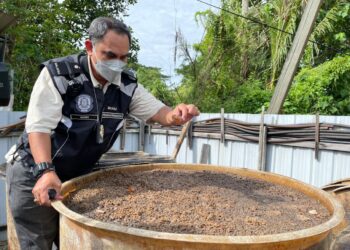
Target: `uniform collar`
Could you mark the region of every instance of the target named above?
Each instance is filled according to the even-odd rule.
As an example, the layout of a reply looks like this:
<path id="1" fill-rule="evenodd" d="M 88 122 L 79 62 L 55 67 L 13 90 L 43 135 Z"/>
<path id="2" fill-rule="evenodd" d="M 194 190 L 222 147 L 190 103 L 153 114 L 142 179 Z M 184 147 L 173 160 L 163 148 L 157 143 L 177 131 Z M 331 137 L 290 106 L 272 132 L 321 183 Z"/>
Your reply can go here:
<path id="1" fill-rule="evenodd" d="M 91 81 L 94 87 L 97 88 L 101 88 L 102 86 L 97 80 L 94 76 L 92 72 L 91 65 L 91 59 L 88 55 L 88 63 L 90 78 L 91 76 Z M 120 78 L 119 81 L 117 83 L 111 82 L 107 82 L 103 87 L 103 89 L 107 89 L 109 85 L 113 84 L 119 86 L 120 86 L 121 80 Z"/>

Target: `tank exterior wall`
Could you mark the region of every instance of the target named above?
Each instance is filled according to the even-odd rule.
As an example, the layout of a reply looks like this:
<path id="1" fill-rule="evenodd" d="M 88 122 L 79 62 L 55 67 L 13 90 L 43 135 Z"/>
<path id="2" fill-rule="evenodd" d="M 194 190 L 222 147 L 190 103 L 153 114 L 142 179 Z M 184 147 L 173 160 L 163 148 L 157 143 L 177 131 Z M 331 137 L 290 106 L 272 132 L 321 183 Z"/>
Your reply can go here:
<path id="1" fill-rule="evenodd" d="M 165 250 L 163 249 L 172 250 L 249 250 L 286 250 L 284 249 L 293 250 L 308 249 L 318 242 L 326 238 L 327 234 L 317 235 L 306 239 L 281 242 L 277 243 L 255 243 L 245 244 L 205 243 L 167 240 L 158 239 L 152 238 L 142 237 L 96 229 L 73 221 L 66 217 L 61 215 L 60 218 L 60 249 L 84 249 L 88 250 L 99 249 L 137 250 Z M 322 246 L 318 243 L 316 249 L 320 250 Z"/>

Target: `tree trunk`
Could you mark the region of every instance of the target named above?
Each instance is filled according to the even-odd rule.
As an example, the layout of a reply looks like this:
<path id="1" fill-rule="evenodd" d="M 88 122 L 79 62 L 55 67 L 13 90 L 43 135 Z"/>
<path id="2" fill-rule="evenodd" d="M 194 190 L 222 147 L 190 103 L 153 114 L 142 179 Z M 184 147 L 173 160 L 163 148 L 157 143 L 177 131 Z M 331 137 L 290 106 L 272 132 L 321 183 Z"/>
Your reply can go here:
<path id="1" fill-rule="evenodd" d="M 244 20 L 243 30 L 243 41 L 242 46 L 243 44 L 242 55 L 241 74 L 241 75 L 244 81 L 245 80 L 248 78 L 248 50 L 247 33 L 245 28 L 246 24 L 246 20 Z M 248 12 L 249 6 L 249 0 L 242 0 L 242 9 L 241 11 L 243 16 L 246 16 Z"/>
<path id="2" fill-rule="evenodd" d="M 242 15 L 245 16 L 246 16 L 246 15 L 248 12 L 249 4 L 249 0 L 242 0 Z"/>

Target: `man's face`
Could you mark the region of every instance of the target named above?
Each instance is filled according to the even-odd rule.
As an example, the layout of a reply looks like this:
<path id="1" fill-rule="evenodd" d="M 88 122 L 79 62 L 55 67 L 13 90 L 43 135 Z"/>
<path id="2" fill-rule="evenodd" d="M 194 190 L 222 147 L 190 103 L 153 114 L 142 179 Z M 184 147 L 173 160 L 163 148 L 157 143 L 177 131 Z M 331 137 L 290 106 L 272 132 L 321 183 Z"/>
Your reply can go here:
<path id="1" fill-rule="evenodd" d="M 119 34 L 111 30 L 107 32 L 102 40 L 94 45 L 94 51 L 93 48 L 92 43 L 89 39 L 85 42 L 87 54 L 91 57 L 93 68 L 98 60 L 102 61 L 114 59 L 118 59 L 122 61 L 126 62 L 129 54 L 129 43 L 128 36 L 124 34 Z"/>

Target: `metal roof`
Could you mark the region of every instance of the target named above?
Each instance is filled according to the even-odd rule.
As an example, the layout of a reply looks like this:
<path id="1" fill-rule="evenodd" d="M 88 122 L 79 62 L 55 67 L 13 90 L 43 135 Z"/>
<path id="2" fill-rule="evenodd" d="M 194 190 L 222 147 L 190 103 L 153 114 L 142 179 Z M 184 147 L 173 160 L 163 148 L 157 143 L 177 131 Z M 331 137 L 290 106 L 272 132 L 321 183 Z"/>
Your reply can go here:
<path id="1" fill-rule="evenodd" d="M 0 34 L 8 28 L 8 27 L 12 25 L 17 18 L 18 17 L 15 17 L 11 15 L 0 12 Z"/>

